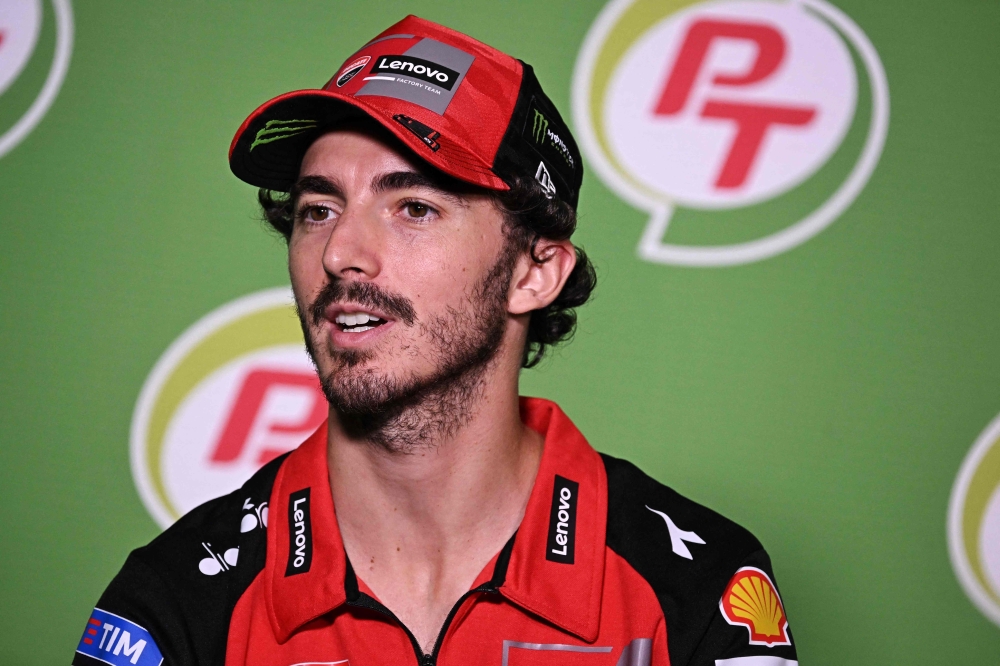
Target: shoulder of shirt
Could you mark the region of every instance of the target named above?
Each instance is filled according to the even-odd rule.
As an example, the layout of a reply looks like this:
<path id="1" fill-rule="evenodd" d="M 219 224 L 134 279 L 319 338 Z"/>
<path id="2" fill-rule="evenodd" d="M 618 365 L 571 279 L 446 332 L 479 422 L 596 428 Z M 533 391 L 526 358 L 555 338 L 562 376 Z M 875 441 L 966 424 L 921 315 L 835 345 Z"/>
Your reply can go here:
<path id="1" fill-rule="evenodd" d="M 176 567 L 191 568 L 191 562 L 179 562 L 178 554 L 192 549 L 201 557 L 193 563 L 196 570 L 199 561 L 210 556 L 209 550 L 223 556 L 224 550 L 234 547 L 241 549 L 236 565 L 241 568 L 244 563 L 245 550 L 257 550 L 254 546 L 264 546 L 266 542 L 267 507 L 277 473 L 287 453 L 263 466 L 238 489 L 228 494 L 208 501 L 191 510 L 147 545 L 132 552 L 157 571 L 169 571 Z"/>
<path id="2" fill-rule="evenodd" d="M 266 532 L 268 503 L 278 470 L 288 454 L 267 463 L 238 489 L 227 495 L 210 500 L 191 510 L 149 543 L 131 552 L 119 576 L 129 573 L 130 569 L 158 579 L 159 585 L 149 587 L 150 591 L 158 589 L 170 595 L 169 606 L 187 619 L 213 624 L 223 617 L 227 620 L 239 598 L 264 567 L 266 559 Z"/>
<path id="3" fill-rule="evenodd" d="M 760 542 L 747 530 L 712 510 L 685 497 L 647 475 L 630 462 L 601 454 L 607 474 L 608 492 L 607 546 L 625 560 L 650 586 L 660 602 L 668 629 L 671 657 L 694 650 L 717 612 L 722 595 L 730 579 L 743 564 L 766 557 Z M 686 663 L 686 659 L 678 659 L 676 663 Z"/>

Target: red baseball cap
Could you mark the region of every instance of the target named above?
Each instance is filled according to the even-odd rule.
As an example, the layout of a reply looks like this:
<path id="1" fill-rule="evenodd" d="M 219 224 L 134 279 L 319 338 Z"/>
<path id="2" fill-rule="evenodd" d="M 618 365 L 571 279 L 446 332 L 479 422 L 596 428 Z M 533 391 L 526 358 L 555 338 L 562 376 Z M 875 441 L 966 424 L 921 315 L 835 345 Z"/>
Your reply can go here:
<path id="1" fill-rule="evenodd" d="M 583 170 L 578 147 L 554 105 L 544 93 L 529 65 L 456 31 L 411 15 L 381 33 L 348 58 L 323 88 L 294 91 L 269 100 L 246 119 L 232 140 L 229 155 L 232 172 L 243 181 L 258 187 L 288 192 L 297 180 L 303 154 L 319 135 L 343 120 L 367 116 L 383 125 L 423 160 L 451 176 L 488 189 L 507 190 L 516 177 L 536 179 L 549 195 L 576 207 Z"/>

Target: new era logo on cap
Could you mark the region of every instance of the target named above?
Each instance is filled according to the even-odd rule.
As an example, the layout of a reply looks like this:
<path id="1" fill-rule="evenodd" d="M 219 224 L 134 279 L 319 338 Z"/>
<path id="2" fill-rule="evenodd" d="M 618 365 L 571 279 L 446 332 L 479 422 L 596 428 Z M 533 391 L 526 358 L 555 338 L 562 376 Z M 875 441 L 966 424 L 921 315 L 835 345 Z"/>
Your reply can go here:
<path id="1" fill-rule="evenodd" d="M 542 90 L 530 66 L 456 31 L 411 15 L 390 28 L 350 56 L 323 89 L 294 91 L 265 103 L 246 120 L 237 133 L 230 150 L 230 164 L 234 174 L 252 185 L 287 192 L 296 181 L 302 156 L 318 135 L 343 121 L 365 115 L 380 123 L 430 165 L 460 180 L 489 189 L 506 190 L 515 180 L 537 181 L 547 194 L 575 207 L 582 178 L 580 153 L 568 128 Z"/>

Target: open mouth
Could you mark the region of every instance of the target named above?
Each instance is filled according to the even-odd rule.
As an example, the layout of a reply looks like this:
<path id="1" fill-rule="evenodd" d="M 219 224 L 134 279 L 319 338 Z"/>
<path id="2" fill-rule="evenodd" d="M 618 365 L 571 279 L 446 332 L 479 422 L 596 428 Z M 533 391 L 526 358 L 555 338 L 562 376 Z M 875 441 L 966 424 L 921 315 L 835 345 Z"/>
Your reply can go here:
<path id="1" fill-rule="evenodd" d="M 360 333 L 371 330 L 386 323 L 386 320 L 375 315 L 365 312 L 356 312 L 352 313 L 342 312 L 335 316 L 335 323 L 341 331 L 349 333 Z"/>

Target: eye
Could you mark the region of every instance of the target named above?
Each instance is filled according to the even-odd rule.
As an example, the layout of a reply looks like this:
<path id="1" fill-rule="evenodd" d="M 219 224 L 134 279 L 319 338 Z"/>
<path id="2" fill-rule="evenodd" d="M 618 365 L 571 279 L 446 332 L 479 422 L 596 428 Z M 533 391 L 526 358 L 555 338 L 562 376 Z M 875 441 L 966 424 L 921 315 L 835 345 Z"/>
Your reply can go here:
<path id="1" fill-rule="evenodd" d="M 312 205 L 307 205 L 300 209 L 297 215 L 298 219 L 306 223 L 315 224 L 321 223 L 329 220 L 333 218 L 336 213 L 328 206 L 317 203 Z"/>
<path id="2" fill-rule="evenodd" d="M 427 205 L 419 202 L 407 202 L 404 207 L 405 211 L 410 217 L 417 218 L 424 218 L 428 216 L 432 209 Z"/>

